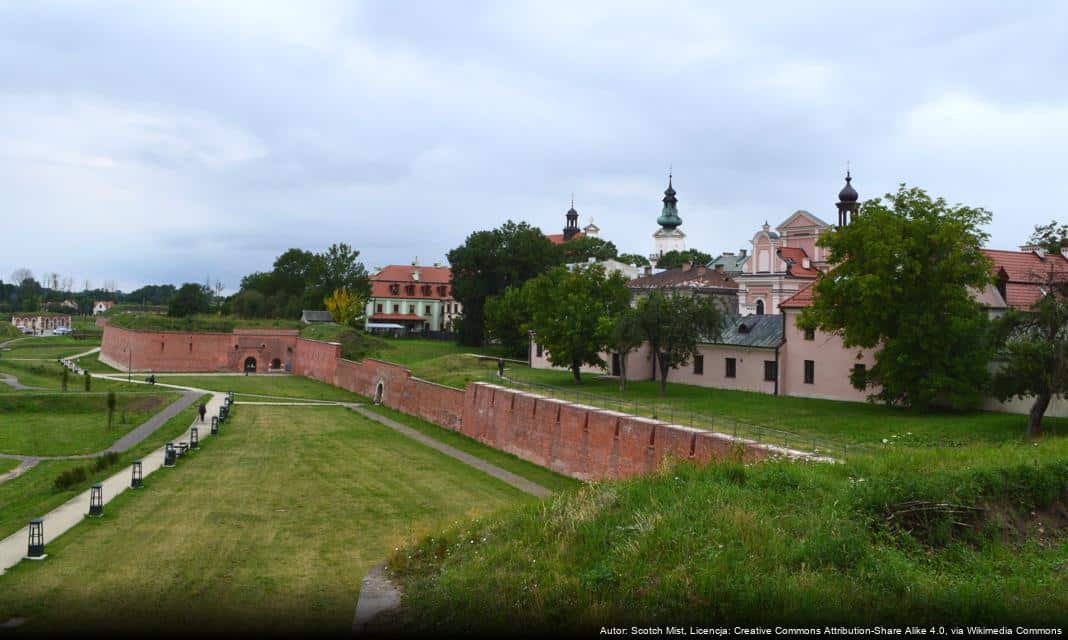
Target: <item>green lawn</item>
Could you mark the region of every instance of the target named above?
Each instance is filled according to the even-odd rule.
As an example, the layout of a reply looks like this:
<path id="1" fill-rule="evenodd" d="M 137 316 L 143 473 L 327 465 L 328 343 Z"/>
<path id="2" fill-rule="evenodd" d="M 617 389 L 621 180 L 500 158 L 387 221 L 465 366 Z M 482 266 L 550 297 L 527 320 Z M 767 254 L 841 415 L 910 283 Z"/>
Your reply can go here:
<path id="1" fill-rule="evenodd" d="M 16 460 L 8 459 L 0 459 L 0 474 L 5 473 L 16 467 L 20 465 L 20 461 Z"/>
<path id="2" fill-rule="evenodd" d="M 890 453 L 883 461 L 836 465 L 776 461 L 744 466 L 734 461 L 700 467 L 688 463 L 664 468 L 656 475 L 619 482 L 597 483 L 473 522 L 463 522 L 394 553 L 390 564 L 405 586 L 403 631 L 416 634 L 495 635 L 519 628 L 538 636 L 551 629 L 560 635 L 597 635 L 600 625 L 731 625 L 838 626 L 978 624 L 993 626 L 1063 627 L 1068 621 L 1068 539 L 1063 528 L 1068 464 L 1063 440 L 1004 450 L 946 469 L 935 455 L 923 455 L 922 470 L 910 452 Z M 919 510 L 914 506 L 947 504 L 978 507 L 973 511 Z"/>
<path id="3" fill-rule="evenodd" d="M 84 352 L 100 345 L 99 340 L 78 340 L 68 336 L 48 336 L 46 337 L 31 337 L 17 341 L 0 351 L 0 360 L 14 358 L 56 359 Z"/>
<path id="4" fill-rule="evenodd" d="M 0 484 L 0 537 L 5 537 L 25 525 L 31 518 L 40 516 L 85 490 L 92 484 L 112 475 L 135 460 L 175 439 L 192 424 L 197 414 L 198 401 L 171 419 L 145 440 L 120 456 L 117 465 L 105 470 L 95 470 L 95 460 L 59 461 L 43 461 L 26 473 L 15 479 Z M 54 480 L 60 473 L 80 466 L 87 469 L 87 477 L 85 481 L 64 490 L 54 489 Z"/>
<path id="5" fill-rule="evenodd" d="M 14 376 L 23 384 L 34 387 L 39 387 L 39 390 L 60 391 L 63 368 L 57 361 L 17 361 L 0 359 L 0 371 Z M 110 381 L 92 376 L 90 391 L 94 392 L 111 390 L 120 391 L 144 391 L 144 386 L 123 382 Z M 70 373 L 68 380 L 68 392 L 75 393 L 84 392 L 84 377 Z M 13 390 L 8 385 L 0 385 L 0 393 Z"/>
<path id="6" fill-rule="evenodd" d="M 276 319 L 260 319 L 240 318 L 233 316 L 219 316 L 215 314 L 201 314 L 185 317 L 173 317 L 151 313 L 125 312 L 113 312 L 108 314 L 108 323 L 114 326 L 134 330 L 216 332 L 228 333 L 237 328 L 266 328 L 299 329 L 302 325 L 300 320 Z"/>
<path id="7" fill-rule="evenodd" d="M 165 384 L 186 385 L 198 388 L 219 391 L 232 391 L 236 394 L 257 394 L 298 398 L 344 401 L 357 401 L 365 398 L 346 390 L 301 376 L 265 374 L 246 376 L 198 376 L 194 375 L 167 376 L 158 376 L 157 381 Z"/>
<path id="8" fill-rule="evenodd" d="M 574 384 L 569 372 L 535 369 L 509 362 L 505 374 L 517 380 L 541 386 L 519 388 L 583 403 L 662 419 L 683 424 L 729 432 L 740 422 L 740 433 L 744 433 L 746 423 L 797 433 L 802 444 L 806 438 L 824 438 L 847 444 L 861 444 L 880 449 L 891 447 L 958 447 L 1020 441 L 1025 437 L 1026 415 L 978 411 L 966 412 L 940 411 L 923 413 L 868 403 L 833 401 L 708 388 L 669 382 L 667 396 L 660 397 L 658 382 L 628 382 L 626 391 L 620 393 L 617 380 L 584 374 L 581 384 Z M 411 366 L 414 375 L 437 382 L 460 388 L 473 381 L 499 382 L 494 361 L 454 355 L 426 360 Z M 1044 422 L 1052 434 L 1068 436 L 1068 418 L 1047 418 Z"/>
<path id="9" fill-rule="evenodd" d="M 196 628 L 200 633 L 235 629 L 245 633 L 349 633 L 361 578 L 370 567 L 397 548 L 446 525 L 508 505 L 534 501 L 513 488 L 345 409 L 248 407 L 239 407 L 220 437 L 207 439 L 201 452 L 147 478 L 148 489 L 124 494 L 107 506 L 105 518 L 87 521 L 48 545 L 49 559 L 42 563 L 23 562 L 0 579 L 0 619 L 24 616 L 26 632 L 68 631 L 77 628 L 144 633 Z"/>
<path id="10" fill-rule="evenodd" d="M 116 393 L 116 408 L 109 428 L 106 394 L 0 394 L 0 452 L 14 454 L 47 456 L 84 454 L 104 450 L 120 437 L 145 421 L 179 398 L 178 393 Z"/>
<path id="11" fill-rule="evenodd" d="M 500 349 L 491 346 L 478 348 L 462 346 L 452 341 L 433 340 L 413 338 L 397 338 L 395 339 L 383 339 L 381 348 L 371 354 L 371 357 L 408 366 L 416 365 L 439 357 L 461 354 L 475 353 L 494 356 L 500 355 Z"/>
<path id="12" fill-rule="evenodd" d="M 124 372 L 104 363 L 99 360 L 99 354 L 95 354 L 89 356 L 83 357 L 75 361 L 77 365 L 84 370 L 96 373 L 118 374 Z"/>

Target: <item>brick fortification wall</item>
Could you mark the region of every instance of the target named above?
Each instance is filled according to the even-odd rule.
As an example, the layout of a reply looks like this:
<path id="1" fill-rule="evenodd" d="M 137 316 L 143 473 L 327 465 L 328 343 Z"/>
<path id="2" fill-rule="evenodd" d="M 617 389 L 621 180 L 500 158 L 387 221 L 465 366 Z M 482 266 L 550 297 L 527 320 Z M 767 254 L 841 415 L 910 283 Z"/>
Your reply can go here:
<path id="1" fill-rule="evenodd" d="M 135 371 L 174 372 L 242 372 L 245 361 L 250 357 L 256 359 L 257 371 L 266 371 L 275 360 L 283 366 L 294 362 L 298 330 L 258 329 L 238 329 L 230 333 L 207 333 L 156 331 L 134 331 L 104 324 L 100 360 L 123 371 L 129 367 Z"/>
<path id="2" fill-rule="evenodd" d="M 562 401 L 486 383 L 474 383 L 462 390 L 435 384 L 412 376 L 403 366 L 372 359 L 357 362 L 340 358 L 340 344 L 298 338 L 295 331 L 237 331 L 227 334 L 128 331 L 106 325 L 100 359 L 119 368 L 126 368 L 126 358 L 132 356 L 134 370 L 173 371 L 240 371 L 245 358 L 251 354 L 264 364 L 277 357 L 292 365 L 292 373 L 312 378 L 379 401 L 388 407 L 462 433 L 474 439 L 560 473 L 583 480 L 622 478 L 654 471 L 666 457 L 701 462 L 728 457 L 737 446 L 745 460 L 759 460 L 771 454 L 805 455 L 771 446 L 640 417 Z"/>
<path id="3" fill-rule="evenodd" d="M 774 453 L 801 454 L 720 434 L 553 399 L 486 383 L 474 383 L 461 390 L 428 382 L 412 376 L 410 371 L 402 366 L 372 359 L 356 362 L 338 358 L 332 381 L 326 367 L 312 368 L 313 358 L 305 358 L 301 351 L 307 349 L 327 358 L 333 345 L 300 339 L 294 372 L 321 380 L 370 398 L 377 398 L 386 406 L 462 433 L 485 444 L 569 476 L 584 480 L 622 478 L 654 471 L 666 457 L 701 462 L 727 458 L 737 446 L 746 461 L 756 461 Z"/>

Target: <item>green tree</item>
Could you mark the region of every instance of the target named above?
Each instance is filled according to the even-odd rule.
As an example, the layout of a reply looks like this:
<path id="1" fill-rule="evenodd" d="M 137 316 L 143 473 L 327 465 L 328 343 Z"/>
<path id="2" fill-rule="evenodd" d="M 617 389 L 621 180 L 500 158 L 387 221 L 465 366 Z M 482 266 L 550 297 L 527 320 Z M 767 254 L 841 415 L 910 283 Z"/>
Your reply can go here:
<path id="1" fill-rule="evenodd" d="M 651 266 L 651 264 L 647 258 L 638 254 L 627 253 L 623 254 L 619 254 L 616 259 L 621 262 L 637 267 L 642 267 Z"/>
<path id="2" fill-rule="evenodd" d="M 630 295 L 625 285 L 625 278 L 617 273 L 607 276 L 600 264 L 573 270 L 562 267 L 556 267 L 524 284 L 523 293 L 529 302 L 532 312 L 531 325 L 536 341 L 547 349 L 549 362 L 555 366 L 570 368 L 576 382 L 581 382 L 581 365 L 607 366 L 600 354 L 607 350 L 610 326 L 604 320 L 618 315 L 627 307 Z"/>
<path id="3" fill-rule="evenodd" d="M 187 317 L 199 313 L 205 313 L 210 309 L 211 291 L 203 285 L 194 283 L 185 283 L 168 303 L 168 316 L 175 317 Z"/>
<path id="4" fill-rule="evenodd" d="M 365 267 L 358 259 L 360 252 L 353 249 L 345 243 L 332 244 L 326 251 L 318 255 L 321 265 L 321 280 L 318 287 L 327 292 L 333 292 L 340 289 L 349 291 L 352 296 L 365 296 L 370 293 L 370 280 Z"/>
<path id="5" fill-rule="evenodd" d="M 612 242 L 596 237 L 581 235 L 561 245 L 564 263 L 575 263 L 586 262 L 591 258 L 600 261 L 616 258 L 618 254 L 617 248 Z"/>
<path id="6" fill-rule="evenodd" d="M 507 348 L 509 354 L 515 357 L 525 356 L 529 348 L 530 339 L 529 334 L 532 313 L 530 305 L 522 287 L 508 287 L 503 293 L 488 298 L 485 303 L 485 326 L 488 337 L 498 341 Z"/>
<path id="7" fill-rule="evenodd" d="M 609 349 L 618 355 L 620 372 L 619 381 L 619 388 L 621 392 L 625 390 L 628 372 L 627 361 L 629 355 L 643 344 L 644 340 L 640 316 L 636 309 L 628 307 L 615 317 L 605 317 L 601 320 L 606 323 L 607 343 Z"/>
<path id="8" fill-rule="evenodd" d="M 722 308 L 712 297 L 694 296 L 674 292 L 667 294 L 660 291 L 654 291 L 639 300 L 636 309 L 637 322 L 644 338 L 649 343 L 653 359 L 654 375 L 659 369 L 660 379 L 660 394 L 665 396 L 670 370 L 686 365 L 692 357 L 698 355 L 699 342 L 718 339 L 721 335 L 724 319 Z"/>
<path id="9" fill-rule="evenodd" d="M 665 269 L 672 269 L 681 267 L 687 262 L 697 266 L 702 266 L 706 265 L 714 259 L 711 255 L 695 249 L 689 249 L 684 251 L 671 251 L 666 253 L 657 260 L 656 268 Z"/>
<path id="10" fill-rule="evenodd" d="M 361 326 L 365 311 L 366 295 L 362 293 L 353 293 L 348 289 L 335 289 L 330 296 L 324 300 L 324 304 L 335 322 L 353 327 Z"/>
<path id="11" fill-rule="evenodd" d="M 459 343 L 470 346 L 481 346 L 485 336 L 485 303 L 487 299 L 502 292 L 509 286 L 519 286 L 552 266 L 560 264 L 561 252 L 539 230 L 524 222 L 517 223 L 510 220 L 496 230 L 472 232 L 462 245 L 450 251 L 448 257 L 452 272 L 453 297 L 463 305 L 463 318 L 458 335 Z"/>
<path id="12" fill-rule="evenodd" d="M 112 390 L 107 392 L 106 400 L 106 404 L 108 412 L 108 428 L 110 429 L 112 425 L 113 415 L 116 408 L 117 398 L 115 392 Z"/>
<path id="13" fill-rule="evenodd" d="M 1054 396 L 1068 397 L 1068 295 L 1068 271 L 1059 260 L 1050 260 L 1045 272 L 1030 274 L 1046 293 L 1024 314 L 1013 309 L 998 320 L 996 334 L 1001 364 L 993 378 L 993 394 L 1003 401 L 1013 398 L 1034 398 L 1029 414 L 1027 434 L 1032 438 L 1042 434 L 1042 419 Z M 1068 246 L 1068 228 L 1052 224 L 1037 227 L 1030 241 L 1058 254 L 1061 248 Z"/>
<path id="14" fill-rule="evenodd" d="M 856 389 L 876 388 L 870 398 L 891 405 L 901 405 L 924 409 L 940 398 L 959 408 L 976 405 L 988 380 L 987 365 L 991 354 L 986 314 L 970 293 L 990 283 L 992 265 L 979 249 L 988 236 L 980 228 L 991 219 L 987 210 L 959 205 L 949 206 L 943 198 L 933 199 L 920 188 L 909 188 L 902 184 L 896 193 L 864 203 L 848 225 L 820 236 L 820 245 L 829 249 L 829 262 L 838 265 L 815 283 L 813 305 L 804 310 L 798 325 L 840 335 L 846 347 L 874 350 L 875 365 L 867 370 L 856 369 L 849 375 Z"/>

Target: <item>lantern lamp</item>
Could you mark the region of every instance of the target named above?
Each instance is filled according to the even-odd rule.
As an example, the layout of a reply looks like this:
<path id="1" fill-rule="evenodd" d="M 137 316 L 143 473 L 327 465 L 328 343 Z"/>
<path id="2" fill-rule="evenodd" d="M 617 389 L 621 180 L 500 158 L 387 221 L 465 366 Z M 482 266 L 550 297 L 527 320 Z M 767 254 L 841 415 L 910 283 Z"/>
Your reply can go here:
<path id="1" fill-rule="evenodd" d="M 199 433 L 197 427 L 192 427 L 190 431 L 190 439 L 189 444 L 191 449 L 197 449 L 199 445 Z"/>
<path id="2" fill-rule="evenodd" d="M 219 420 L 218 416 L 213 416 L 211 424 L 211 431 L 210 431 L 212 435 L 217 435 L 219 430 L 218 428 Z"/>
<path id="3" fill-rule="evenodd" d="M 46 557 L 44 552 L 45 548 L 43 530 L 43 520 L 39 518 L 30 521 L 29 526 L 29 537 L 27 558 L 39 560 Z"/>
<path id="4" fill-rule="evenodd" d="M 169 442 L 165 444 L 164 459 L 164 467 L 175 467 L 176 451 L 173 443 Z"/>
<path id="5" fill-rule="evenodd" d="M 135 460 L 132 464 L 131 488 L 138 489 L 143 487 L 143 475 L 142 460 Z"/>
<path id="6" fill-rule="evenodd" d="M 92 486 L 90 492 L 89 517 L 103 517 L 102 484 L 99 483 Z"/>

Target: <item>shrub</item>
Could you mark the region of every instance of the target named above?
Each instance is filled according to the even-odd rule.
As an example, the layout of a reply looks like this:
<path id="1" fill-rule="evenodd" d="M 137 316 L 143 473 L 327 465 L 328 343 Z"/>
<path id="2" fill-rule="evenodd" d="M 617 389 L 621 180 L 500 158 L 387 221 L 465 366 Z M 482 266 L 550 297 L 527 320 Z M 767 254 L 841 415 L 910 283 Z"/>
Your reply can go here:
<path id="1" fill-rule="evenodd" d="M 80 466 L 62 472 L 54 481 L 54 486 L 55 490 L 60 491 L 66 490 L 83 482 L 87 479 L 87 473 L 84 467 Z"/>

